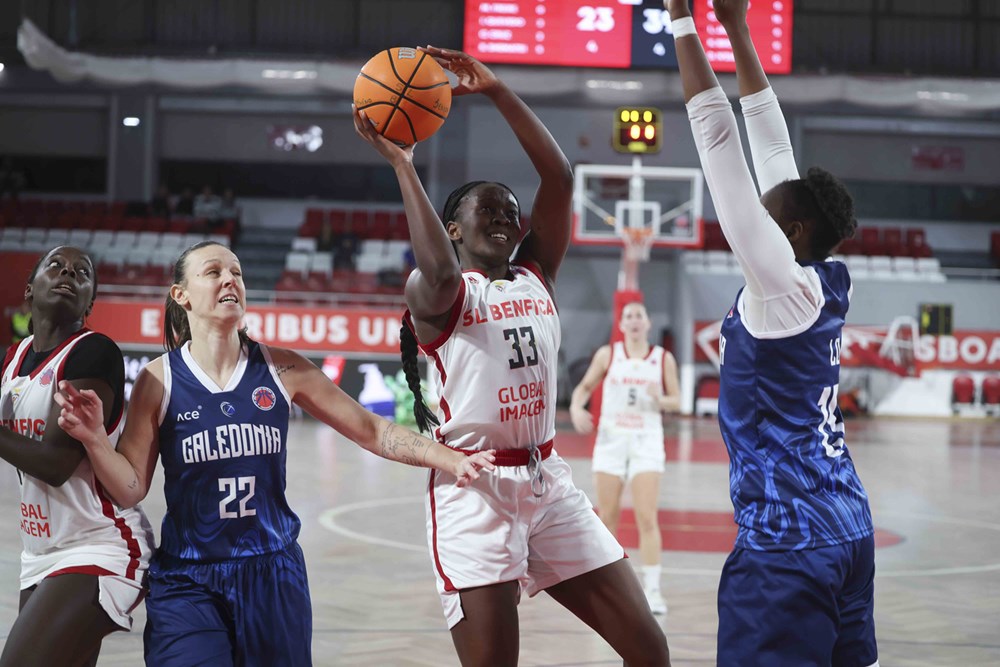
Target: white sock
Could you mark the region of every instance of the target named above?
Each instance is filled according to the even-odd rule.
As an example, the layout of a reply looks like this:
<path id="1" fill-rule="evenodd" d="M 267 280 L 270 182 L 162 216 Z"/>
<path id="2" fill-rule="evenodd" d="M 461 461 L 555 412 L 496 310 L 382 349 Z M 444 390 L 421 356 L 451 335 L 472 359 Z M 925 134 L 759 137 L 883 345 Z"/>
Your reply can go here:
<path id="1" fill-rule="evenodd" d="M 660 589 L 661 565 L 642 565 L 644 589 L 648 591 L 659 591 Z"/>

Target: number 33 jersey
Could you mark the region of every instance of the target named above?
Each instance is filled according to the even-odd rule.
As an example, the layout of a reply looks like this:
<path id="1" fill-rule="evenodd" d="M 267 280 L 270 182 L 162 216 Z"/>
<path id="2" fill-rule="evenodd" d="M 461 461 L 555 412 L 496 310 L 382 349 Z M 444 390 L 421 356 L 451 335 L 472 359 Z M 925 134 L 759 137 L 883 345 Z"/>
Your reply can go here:
<path id="1" fill-rule="evenodd" d="M 736 547 L 767 551 L 785 551 L 834 545 L 852 541 L 874 534 L 868 499 L 844 441 L 844 423 L 837 402 L 840 367 L 841 334 L 850 300 L 850 279 L 844 263 L 833 261 L 807 264 L 804 268 L 817 272 L 822 289 L 822 300 L 811 320 L 780 333 L 752 333 L 742 315 L 742 292 L 722 323 L 720 342 L 720 374 L 719 423 L 730 458 L 730 488 L 738 528 Z"/>
<path id="2" fill-rule="evenodd" d="M 161 357 L 164 365 L 164 395 L 160 410 L 159 447 L 165 478 L 164 487 L 167 505 L 161 533 L 161 550 L 176 558 L 208 562 L 266 554 L 286 549 L 297 537 L 301 523 L 288 505 L 285 496 L 287 435 L 291 401 L 275 370 L 266 346 L 251 341 L 226 387 L 219 387 L 193 360 L 187 344 Z"/>
<path id="3" fill-rule="evenodd" d="M 561 338 L 560 324 L 554 302 L 539 274 L 523 266 L 515 265 L 511 267 L 512 279 L 491 281 L 482 272 L 464 271 L 462 285 L 446 329 L 438 339 L 421 346 L 436 373 L 440 395 L 438 415 L 442 424 L 433 431 L 436 438 L 452 447 L 464 449 L 523 449 L 544 444 L 554 437 L 557 356 Z"/>

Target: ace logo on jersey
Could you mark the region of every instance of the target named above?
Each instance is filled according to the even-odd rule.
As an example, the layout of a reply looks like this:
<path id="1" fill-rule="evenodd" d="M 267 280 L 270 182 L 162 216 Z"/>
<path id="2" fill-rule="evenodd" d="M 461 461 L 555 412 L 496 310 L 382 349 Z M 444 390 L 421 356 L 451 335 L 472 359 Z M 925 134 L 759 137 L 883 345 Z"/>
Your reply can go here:
<path id="1" fill-rule="evenodd" d="M 272 409 L 277 401 L 274 393 L 269 387 L 262 386 L 255 389 L 252 394 L 252 400 L 256 407 L 263 411 L 268 411 Z"/>

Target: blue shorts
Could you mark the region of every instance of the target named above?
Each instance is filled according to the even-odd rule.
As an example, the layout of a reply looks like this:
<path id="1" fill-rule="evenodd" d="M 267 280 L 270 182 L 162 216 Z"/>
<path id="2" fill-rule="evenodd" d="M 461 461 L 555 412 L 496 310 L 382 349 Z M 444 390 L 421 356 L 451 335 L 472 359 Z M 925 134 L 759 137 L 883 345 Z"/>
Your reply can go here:
<path id="1" fill-rule="evenodd" d="M 723 569 L 718 598 L 719 623 L 717 664 L 721 667 L 810 667 L 868 667 L 878 661 L 873 617 L 874 539 L 868 537 L 845 544 L 799 551 L 771 552 L 736 549 L 729 556 Z"/>
<path id="2" fill-rule="evenodd" d="M 294 543 L 285 550 L 260 556 L 213 563 L 193 563 L 158 554 L 150 564 L 148 580 L 150 592 L 146 601 L 147 619 L 144 637 L 145 664 L 149 667 L 231 667 L 301 667 L 311 665 L 312 611 L 303 553 L 300 547 Z"/>

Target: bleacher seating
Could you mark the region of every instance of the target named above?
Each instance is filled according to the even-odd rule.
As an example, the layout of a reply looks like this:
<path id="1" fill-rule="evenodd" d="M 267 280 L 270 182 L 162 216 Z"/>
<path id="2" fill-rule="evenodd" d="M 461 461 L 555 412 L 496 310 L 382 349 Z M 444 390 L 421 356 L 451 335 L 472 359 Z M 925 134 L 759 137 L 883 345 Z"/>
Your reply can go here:
<path id="1" fill-rule="evenodd" d="M 992 415 L 1000 416 L 1000 376 L 991 375 L 984 378 L 981 385 L 981 400 L 984 408 Z"/>
<path id="2" fill-rule="evenodd" d="M 974 379 L 971 376 L 963 374 L 957 374 L 952 381 L 952 406 L 954 410 L 961 406 L 974 405 L 976 396 L 975 385 Z"/>
<path id="3" fill-rule="evenodd" d="M 233 219 L 209 226 L 204 220 L 125 216 L 127 203 L 121 202 L 44 200 L 22 199 L 16 201 L 6 200 L 0 203 L 0 250 L 40 253 L 59 245 L 71 245 L 83 248 L 91 255 L 97 265 L 99 279 L 104 284 L 165 286 L 169 281 L 172 264 L 185 247 L 208 238 L 229 245 L 237 224 Z"/>

